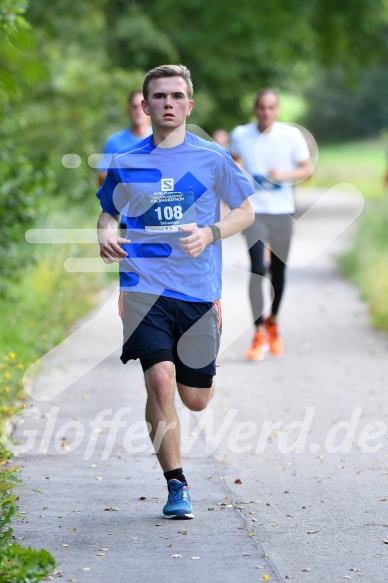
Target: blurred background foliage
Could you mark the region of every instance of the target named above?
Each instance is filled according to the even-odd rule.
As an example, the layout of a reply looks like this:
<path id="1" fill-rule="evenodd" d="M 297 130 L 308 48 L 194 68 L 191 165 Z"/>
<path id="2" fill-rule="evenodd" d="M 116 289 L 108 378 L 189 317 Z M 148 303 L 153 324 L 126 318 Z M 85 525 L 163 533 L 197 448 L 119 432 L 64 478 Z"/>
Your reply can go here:
<path id="1" fill-rule="evenodd" d="M 98 209 L 94 195 L 96 188 L 96 173 L 88 164 L 88 156 L 101 150 L 107 136 L 127 125 L 124 110 L 127 93 L 141 85 L 144 74 L 149 68 L 168 62 L 181 62 L 190 67 L 194 81 L 196 106 L 190 120 L 211 134 L 218 126 L 228 129 L 250 120 L 252 97 L 258 88 L 269 85 L 276 87 L 284 97 L 285 112 L 300 112 L 288 121 L 304 124 L 320 143 L 383 136 L 388 124 L 388 75 L 387 70 L 388 0 L 313 0 L 297 3 L 292 0 L 250 0 L 211 2 L 203 0 L 81 0 L 70 4 L 67 0 L 0 0 L 0 123 L 2 180 L 0 184 L 0 294 L 6 298 L 12 284 L 43 251 L 25 243 L 23 234 L 28 228 L 50 224 L 50 215 L 61 207 L 63 226 L 93 226 Z M 82 164 L 73 170 L 63 167 L 62 158 L 67 153 L 79 154 Z"/>

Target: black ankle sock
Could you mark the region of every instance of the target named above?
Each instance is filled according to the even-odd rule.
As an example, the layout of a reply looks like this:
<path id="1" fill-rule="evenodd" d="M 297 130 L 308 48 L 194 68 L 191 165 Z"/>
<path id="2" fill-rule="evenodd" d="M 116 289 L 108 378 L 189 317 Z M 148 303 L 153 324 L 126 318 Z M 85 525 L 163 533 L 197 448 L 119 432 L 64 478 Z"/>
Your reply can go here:
<path id="1" fill-rule="evenodd" d="M 183 473 L 183 469 L 182 468 L 178 468 L 170 471 L 164 472 L 164 477 L 166 478 L 167 482 L 172 479 L 176 479 L 187 484 L 187 481 Z"/>

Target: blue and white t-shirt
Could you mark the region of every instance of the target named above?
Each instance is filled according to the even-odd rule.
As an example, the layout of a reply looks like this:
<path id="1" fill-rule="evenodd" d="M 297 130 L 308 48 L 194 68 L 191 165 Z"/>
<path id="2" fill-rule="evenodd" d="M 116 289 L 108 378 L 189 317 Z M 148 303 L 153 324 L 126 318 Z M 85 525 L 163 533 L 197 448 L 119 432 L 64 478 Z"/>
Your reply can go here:
<path id="1" fill-rule="evenodd" d="M 173 148 L 155 147 L 150 136 L 129 149 L 114 156 L 107 178 L 97 194 L 103 210 L 108 214 L 115 215 L 126 212 L 122 218 L 127 224 L 127 237 L 132 242 L 122 246 L 129 255 L 120 262 L 120 286 L 122 291 L 138 291 L 189 300 L 214 301 L 221 297 L 221 271 L 222 265 L 221 244 L 207 246 L 199 257 L 193 258 L 184 253 L 179 242 L 186 234 L 179 230 L 182 225 L 195 224 L 199 227 L 210 225 L 220 220 L 220 199 L 224 200 L 231 209 L 237 208 L 255 191 L 225 149 L 186 131 L 185 142 Z"/>
<path id="2" fill-rule="evenodd" d="M 230 150 L 232 155 L 240 157 L 244 168 L 249 174 L 257 192 L 251 199 L 255 213 L 274 214 L 292 214 L 295 210 L 293 184 L 289 182 L 275 183 L 268 178 L 268 172 L 270 168 L 278 168 L 282 170 L 293 170 L 297 168 L 299 163 L 306 161 L 310 155 L 308 147 L 303 135 L 299 129 L 293 125 L 279 122 L 275 122 L 266 132 L 260 132 L 256 123 L 250 123 L 236 127 L 230 134 Z"/>

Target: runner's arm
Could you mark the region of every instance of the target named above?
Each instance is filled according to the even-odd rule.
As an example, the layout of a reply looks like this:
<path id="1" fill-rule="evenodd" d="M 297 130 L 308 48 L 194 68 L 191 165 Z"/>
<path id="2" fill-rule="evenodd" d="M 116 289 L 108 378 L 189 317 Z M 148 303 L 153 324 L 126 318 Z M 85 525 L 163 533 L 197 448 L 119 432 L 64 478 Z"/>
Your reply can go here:
<path id="1" fill-rule="evenodd" d="M 268 178 L 272 181 L 276 183 L 289 182 L 301 182 L 305 180 L 312 175 L 314 168 L 310 157 L 306 160 L 298 163 L 298 167 L 293 170 L 283 170 L 276 168 L 270 168 L 268 171 Z"/>
<path id="2" fill-rule="evenodd" d="M 127 256 L 127 252 L 122 249 L 120 245 L 124 243 L 130 243 L 130 240 L 118 236 L 117 231 L 118 223 L 119 225 L 120 214 L 115 215 L 111 215 L 103 211 L 102 211 L 98 219 L 97 227 L 98 235 L 98 241 L 100 245 L 100 255 L 105 263 L 119 262 L 125 257 Z"/>
<path id="3" fill-rule="evenodd" d="M 235 234 L 248 227 L 254 220 L 254 213 L 252 205 L 248 198 L 237 208 L 233 209 L 220 221 L 214 224 L 220 228 L 221 239 L 227 238 Z M 181 230 L 191 234 L 180 239 L 183 250 L 191 257 L 196 257 L 200 255 L 208 244 L 213 243 L 213 234 L 210 226 L 200 228 L 196 227 L 182 227 Z"/>

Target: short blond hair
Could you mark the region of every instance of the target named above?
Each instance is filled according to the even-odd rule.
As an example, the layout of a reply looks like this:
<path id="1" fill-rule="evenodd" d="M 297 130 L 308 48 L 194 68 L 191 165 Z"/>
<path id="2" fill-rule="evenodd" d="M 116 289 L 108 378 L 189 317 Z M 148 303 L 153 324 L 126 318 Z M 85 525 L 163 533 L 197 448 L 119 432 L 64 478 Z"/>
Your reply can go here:
<path id="1" fill-rule="evenodd" d="M 189 99 L 192 99 L 193 93 L 193 86 L 191 78 L 191 74 L 188 68 L 183 65 L 179 64 L 177 65 L 162 65 L 148 71 L 144 79 L 143 86 L 143 94 L 145 101 L 148 101 L 149 93 L 149 85 L 152 80 L 167 77 L 181 77 L 186 83 L 188 94 Z"/>

